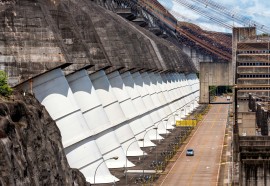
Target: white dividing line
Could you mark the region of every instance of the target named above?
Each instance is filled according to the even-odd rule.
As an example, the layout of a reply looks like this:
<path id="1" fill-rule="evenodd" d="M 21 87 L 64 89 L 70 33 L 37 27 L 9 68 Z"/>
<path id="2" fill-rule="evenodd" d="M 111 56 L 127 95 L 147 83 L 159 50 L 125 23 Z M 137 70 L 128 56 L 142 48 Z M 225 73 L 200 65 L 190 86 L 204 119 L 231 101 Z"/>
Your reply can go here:
<path id="1" fill-rule="evenodd" d="M 223 132 L 224 136 L 223 134 L 224 137 L 223 138 L 221 151 L 220 156 L 218 171 L 217 178 L 216 186 L 218 186 L 218 182 L 220 171 L 221 164 L 222 154 L 224 146 L 223 147 L 225 137 L 226 127 L 224 129 L 224 134 Z M 224 125 L 226 126 L 226 122 Z"/>

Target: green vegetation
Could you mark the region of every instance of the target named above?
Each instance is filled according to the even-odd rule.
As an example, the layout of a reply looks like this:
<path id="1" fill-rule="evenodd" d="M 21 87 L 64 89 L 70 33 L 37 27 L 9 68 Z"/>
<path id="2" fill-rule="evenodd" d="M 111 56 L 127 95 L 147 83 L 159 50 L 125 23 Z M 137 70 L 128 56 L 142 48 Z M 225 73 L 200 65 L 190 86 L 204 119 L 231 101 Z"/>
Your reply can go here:
<path id="1" fill-rule="evenodd" d="M 1 70 L 0 71 L 0 95 L 8 97 L 6 96 L 8 96 L 12 94 L 12 88 L 8 85 L 7 80 L 7 76 L 5 72 Z"/>
<path id="2" fill-rule="evenodd" d="M 232 93 L 232 86 L 209 86 L 209 92 L 210 96 L 215 96 L 225 94 Z"/>

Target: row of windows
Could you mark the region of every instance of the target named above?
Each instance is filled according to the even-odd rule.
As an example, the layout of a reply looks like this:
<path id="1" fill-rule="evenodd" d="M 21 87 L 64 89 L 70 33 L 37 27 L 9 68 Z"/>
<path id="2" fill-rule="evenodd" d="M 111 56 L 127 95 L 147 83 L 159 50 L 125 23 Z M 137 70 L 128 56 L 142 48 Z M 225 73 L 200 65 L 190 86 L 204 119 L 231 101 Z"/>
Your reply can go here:
<path id="1" fill-rule="evenodd" d="M 242 74 L 237 77 L 241 78 L 269 78 L 270 76 L 270 74 Z"/>
<path id="2" fill-rule="evenodd" d="M 256 62 L 244 63 L 242 62 L 237 64 L 240 66 L 265 66 L 269 65 L 270 67 L 270 63 L 260 62 Z"/>
<path id="3" fill-rule="evenodd" d="M 236 53 L 241 54 L 269 54 L 270 52 L 270 50 L 256 50 L 254 51 L 239 51 Z"/>
<path id="4" fill-rule="evenodd" d="M 243 101 L 249 101 L 249 98 L 247 97 L 239 97 L 236 99 Z M 260 99 L 256 99 L 256 101 L 268 101 L 266 100 Z"/>
<path id="5" fill-rule="evenodd" d="M 239 90 L 269 90 L 270 92 L 270 87 L 258 87 L 254 88 L 256 87 L 251 88 L 249 87 L 245 87 L 247 88 L 242 88 Z"/>

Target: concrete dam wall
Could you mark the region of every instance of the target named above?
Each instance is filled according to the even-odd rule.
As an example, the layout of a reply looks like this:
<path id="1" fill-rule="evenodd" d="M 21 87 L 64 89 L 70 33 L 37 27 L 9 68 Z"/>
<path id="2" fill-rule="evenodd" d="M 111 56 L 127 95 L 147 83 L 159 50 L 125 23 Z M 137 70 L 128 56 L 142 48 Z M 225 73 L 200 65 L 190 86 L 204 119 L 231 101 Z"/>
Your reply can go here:
<path id="1" fill-rule="evenodd" d="M 1 23 L 0 44 L 0 67 L 7 72 L 11 84 L 16 86 L 20 91 L 32 93 L 46 109 L 60 130 L 64 149 L 70 167 L 79 169 L 89 183 L 111 183 L 120 180 L 111 174 L 109 169 L 114 168 L 132 167 L 136 165 L 128 160 L 128 157 L 146 155 L 141 148 L 155 146 L 151 140 L 163 139 L 162 134 L 166 134 L 175 126 L 175 119 L 179 120 L 191 112 L 198 106 L 199 94 L 199 82 L 194 70 L 194 66 L 190 58 L 176 46 L 115 14 L 99 6 L 92 1 L 82 0 L 60 1 L 23 0 L 10 3 L 0 14 Z"/>

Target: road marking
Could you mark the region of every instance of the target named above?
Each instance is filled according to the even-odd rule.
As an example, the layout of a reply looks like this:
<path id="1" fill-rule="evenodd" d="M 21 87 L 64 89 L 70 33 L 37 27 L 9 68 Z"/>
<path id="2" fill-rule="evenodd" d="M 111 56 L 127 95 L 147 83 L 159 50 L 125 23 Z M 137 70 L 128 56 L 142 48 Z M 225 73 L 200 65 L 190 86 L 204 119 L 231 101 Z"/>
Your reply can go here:
<path id="1" fill-rule="evenodd" d="M 190 138 L 188 142 L 183 146 L 183 150 L 178 156 L 176 161 L 178 162 L 181 157 L 182 160 L 183 154 L 192 141 L 193 140 L 197 138 L 193 137 L 199 133 L 200 132 L 197 131 L 205 129 L 199 127 L 204 127 L 206 126 L 208 122 L 212 125 L 206 128 L 210 129 L 214 127 L 215 125 L 215 129 L 222 127 L 220 125 L 224 127 L 226 119 L 221 120 L 220 118 L 216 119 L 216 125 L 214 120 L 213 122 L 213 117 L 217 117 L 216 114 L 212 114 L 214 113 L 210 110 L 207 114 L 199 124 L 198 128 L 196 130 Z M 214 185 L 219 182 L 218 181 L 220 168 L 221 158 L 220 161 L 214 164 L 216 165 L 212 166 L 207 166 L 206 169 L 210 171 L 214 168 L 215 170 L 218 169 L 218 174 L 216 178 L 217 179 L 212 179 L 216 176 L 212 174 L 210 179 L 212 180 L 210 184 L 208 185 Z M 180 172 L 175 170 L 176 164 L 175 162 L 170 169 L 160 185 L 161 186 L 165 186 L 165 180 L 168 180 L 169 176 L 170 174 L 170 176 L 175 173 L 175 174 Z M 224 134 L 222 139 L 218 140 L 218 142 L 223 142 L 218 144 L 214 147 L 217 149 L 217 148 L 221 148 L 221 152 L 220 157 L 222 157 L 223 146 L 224 142 L 225 129 L 221 131 Z M 223 106 L 219 105 L 215 107 L 210 108 L 212 109 L 216 109 L 217 112 L 217 108 L 219 109 L 222 113 L 224 109 L 227 109 L 227 107 L 223 108 Z M 194 169 L 193 174 L 195 174 L 196 170 L 197 168 L 198 170 L 199 164 L 195 165 L 193 169 Z M 211 130 L 209 131 L 204 131 L 206 132 L 202 134 L 203 137 L 203 134 L 208 134 L 212 135 L 212 131 Z M 204 143 L 200 145 L 199 145 L 199 148 L 203 148 L 204 145 L 205 147 L 205 143 Z M 201 152 L 199 156 L 200 157 L 204 154 L 204 152 Z M 212 139 L 207 139 L 203 140 L 208 142 Z M 218 133 L 217 137 L 215 138 L 222 136 Z M 203 161 L 201 159 L 203 158 L 199 158 L 199 162 Z M 187 160 L 184 162 L 188 162 L 192 160 Z M 195 146 L 198 146 L 198 143 L 197 145 L 195 142 Z M 192 180 L 194 176 L 192 176 L 191 182 Z M 220 112 L 218 115 L 221 116 Z M 222 115 L 226 115 L 228 114 L 224 114 Z M 184 179 L 187 181 L 189 180 Z M 207 147 L 207 148 L 211 149 L 208 147 Z"/>
<path id="2" fill-rule="evenodd" d="M 218 186 L 218 182 L 220 171 L 220 167 L 221 167 L 219 163 L 218 174 L 217 175 L 217 179 L 216 186 Z M 221 149 L 220 157 L 220 161 L 218 162 L 221 162 L 222 157 L 223 147 Z M 224 136 L 225 136 L 226 132 L 226 128 L 225 126 L 224 132 Z M 224 137 L 222 143 L 223 145 L 224 143 L 225 137 Z M 227 111 L 229 108 L 228 106 L 224 108 L 226 108 Z"/>
<path id="3" fill-rule="evenodd" d="M 193 171 L 192 176 L 191 174 L 189 178 L 188 181 L 189 179 L 188 185 L 192 185 L 191 184 L 193 180 L 194 175 L 197 170 L 199 165 L 201 161 L 201 157 L 203 153 L 202 151 L 201 153 L 198 160 L 199 160 L 195 167 L 195 170 L 193 169 L 192 173 Z M 206 141 L 205 139 L 206 143 L 202 143 L 206 145 L 207 144 L 208 144 L 210 139 L 208 138 Z M 215 121 L 216 119 L 216 122 L 218 122 L 218 118 L 216 117 L 219 115 L 215 115 L 214 118 Z M 221 108 L 218 104 L 218 112 L 220 112 Z M 214 121 L 213 123 L 211 126 L 210 131 L 213 127 L 214 125 Z M 218 137 L 217 135 L 216 137 Z"/>
<path id="4" fill-rule="evenodd" d="M 185 146 L 183 151 L 181 152 L 173 166 L 171 168 L 168 172 L 167 174 L 160 185 L 161 186 L 162 186 L 164 182 L 167 178 L 170 173 L 175 166 L 177 161 L 181 156 L 186 149 L 190 142 L 191 140 L 192 142 L 193 137 L 194 137 L 198 130 L 202 125 L 206 117 L 205 116 L 203 120 L 198 123 L 200 123 L 198 127 L 191 137 L 188 142 Z"/>

